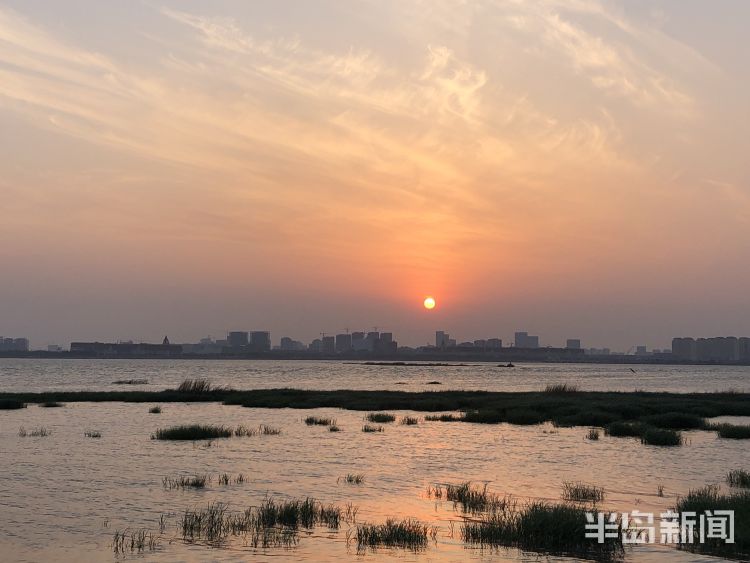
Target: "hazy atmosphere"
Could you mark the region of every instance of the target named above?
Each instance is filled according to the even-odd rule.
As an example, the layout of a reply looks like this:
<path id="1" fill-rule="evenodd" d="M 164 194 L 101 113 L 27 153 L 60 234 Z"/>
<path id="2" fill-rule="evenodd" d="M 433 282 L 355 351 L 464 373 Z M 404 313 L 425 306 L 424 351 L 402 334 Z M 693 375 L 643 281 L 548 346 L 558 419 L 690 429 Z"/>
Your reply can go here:
<path id="1" fill-rule="evenodd" d="M 80 339 L 190 341 L 236 329 L 261 329 L 306 340 L 346 329 L 388 329 L 404 344 L 424 344 L 440 328 L 467 339 L 494 336 L 509 340 L 516 329 L 540 334 L 542 345 L 561 345 L 567 337 L 581 338 L 587 346 L 669 345 L 673 336 L 744 335 L 750 331 L 747 283 L 750 267 L 750 174 L 747 157 L 750 42 L 746 38 L 750 4 L 743 2 L 450 1 L 270 2 L 132 2 L 4 0 L 0 8 L 0 334 L 29 336 L 34 346 Z M 432 312 L 421 307 L 425 295 L 435 295 L 438 305 Z"/>

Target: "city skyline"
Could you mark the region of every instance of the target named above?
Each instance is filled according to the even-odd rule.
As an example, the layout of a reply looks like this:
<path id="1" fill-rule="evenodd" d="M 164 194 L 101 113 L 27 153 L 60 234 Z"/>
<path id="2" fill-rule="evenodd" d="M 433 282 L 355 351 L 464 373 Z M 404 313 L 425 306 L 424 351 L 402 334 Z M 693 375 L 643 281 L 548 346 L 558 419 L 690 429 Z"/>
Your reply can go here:
<path id="1" fill-rule="evenodd" d="M 492 0 L 457 5 L 447 1 L 333 3 L 149 2 L 106 5 L 91 1 L 4 0 L 0 6 L 0 233 L 5 242 L 0 249 L 0 333 L 24 335 L 41 344 L 94 338 L 189 341 L 249 324 L 305 340 L 364 321 L 398 331 L 404 344 L 423 344 L 436 326 L 473 339 L 496 333 L 505 340 L 520 326 L 552 344 L 579 337 L 587 346 L 625 350 L 637 342 L 664 349 L 677 334 L 747 334 L 750 330 L 750 302 L 745 297 L 750 268 L 750 179 L 745 161 L 750 92 L 749 47 L 744 35 L 750 7 L 746 2 L 641 2 L 544 0 L 532 3 Z M 438 302 L 430 312 L 421 305 L 427 295 Z"/>

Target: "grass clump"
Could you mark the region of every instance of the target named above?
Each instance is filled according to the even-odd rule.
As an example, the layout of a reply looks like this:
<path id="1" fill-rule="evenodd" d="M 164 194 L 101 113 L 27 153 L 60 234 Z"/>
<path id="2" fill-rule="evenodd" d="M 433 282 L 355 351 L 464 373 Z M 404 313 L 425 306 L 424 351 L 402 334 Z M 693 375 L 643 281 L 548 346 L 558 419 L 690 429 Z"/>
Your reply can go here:
<path id="1" fill-rule="evenodd" d="M 389 519 L 383 524 L 363 524 L 357 525 L 353 533 L 353 538 L 357 545 L 358 552 L 364 551 L 368 548 L 373 549 L 380 547 L 397 547 L 418 551 L 427 547 L 430 537 L 436 538 L 437 529 L 413 519 L 396 520 Z M 347 541 L 351 540 L 348 536 Z"/>
<path id="2" fill-rule="evenodd" d="M 149 408 L 148 412 L 151 414 L 159 414 L 163 411 L 162 410 L 161 406 L 156 405 Z"/>
<path id="3" fill-rule="evenodd" d="M 388 423 L 393 422 L 397 419 L 393 414 L 387 413 L 380 412 L 376 413 L 369 413 L 366 418 L 369 422 L 376 423 Z"/>
<path id="4" fill-rule="evenodd" d="M 345 475 L 344 481 L 349 484 L 354 484 L 359 485 L 364 483 L 365 478 L 363 474 L 350 474 Z"/>
<path id="5" fill-rule="evenodd" d="M 338 426 L 334 424 L 328 427 L 328 428 L 330 432 L 340 432 L 341 430 L 342 429 Z"/>
<path id="6" fill-rule="evenodd" d="M 641 437 L 644 430 L 644 425 L 618 421 L 619 422 L 613 422 L 605 427 L 605 434 L 609 436 L 618 437 Z"/>
<path id="7" fill-rule="evenodd" d="M 151 532 L 145 529 L 138 529 L 140 530 L 130 531 L 126 530 L 122 532 L 116 531 L 113 537 L 112 547 L 115 554 L 125 554 L 126 552 L 135 553 L 142 553 L 146 551 L 155 551 L 159 545 L 158 537 Z"/>
<path id="8" fill-rule="evenodd" d="M 641 435 L 641 443 L 646 445 L 665 446 L 681 446 L 684 442 L 682 435 L 677 431 L 668 429 L 652 428 L 646 428 Z"/>
<path id="9" fill-rule="evenodd" d="M 52 434 L 51 430 L 43 426 L 31 429 L 28 432 L 23 426 L 19 428 L 18 437 L 46 437 Z"/>
<path id="10" fill-rule="evenodd" d="M 162 479 L 163 488 L 168 490 L 189 488 L 202 489 L 210 482 L 209 476 L 204 474 L 204 475 L 189 476 L 181 475 L 176 477 L 166 476 Z"/>
<path id="11" fill-rule="evenodd" d="M 406 416 L 401 418 L 400 423 L 402 425 L 417 425 L 419 421 L 418 422 L 418 418 Z"/>
<path id="12" fill-rule="evenodd" d="M 313 425 L 327 426 L 331 426 L 336 424 L 336 419 L 329 417 L 308 416 L 304 421 L 306 425 L 310 426 Z"/>
<path id="13" fill-rule="evenodd" d="M 454 507 L 460 506 L 463 512 L 468 513 L 475 513 L 489 511 L 495 511 L 506 510 L 513 505 L 512 499 L 508 496 L 501 496 L 495 493 L 488 491 L 486 484 L 481 487 L 472 485 L 469 481 L 456 485 L 448 484 L 443 486 L 439 485 L 432 487 L 428 486 L 427 493 L 429 497 L 437 499 L 444 498 L 454 503 Z"/>
<path id="14" fill-rule="evenodd" d="M 260 435 L 279 435 L 282 433 L 281 429 L 267 425 L 261 424 L 259 427 L 258 431 Z"/>
<path id="15" fill-rule="evenodd" d="M 605 543 L 599 544 L 596 539 L 586 538 L 586 515 L 587 511 L 585 507 L 563 504 L 551 504 L 540 501 L 533 501 L 519 511 L 502 511 L 492 512 L 482 519 L 465 521 L 460 534 L 466 542 L 489 546 L 502 546 L 518 548 L 522 550 L 561 555 L 567 555 L 598 560 L 611 560 L 620 558 L 624 552 L 621 533 L 614 538 L 605 538 Z M 605 514 L 605 519 L 609 520 L 609 514 Z"/>
<path id="16" fill-rule="evenodd" d="M 383 426 L 379 426 L 367 424 L 366 424 L 362 427 L 362 431 L 366 433 L 371 433 L 384 432 L 384 428 Z"/>
<path id="17" fill-rule="evenodd" d="M 47 401 L 39 404 L 40 407 L 47 408 L 57 408 L 64 407 L 64 404 L 56 401 Z"/>
<path id="18" fill-rule="evenodd" d="M 743 470 L 733 470 L 728 473 L 726 479 L 727 483 L 732 487 L 750 488 L 750 472 Z"/>
<path id="19" fill-rule="evenodd" d="M 678 499 L 675 510 L 679 513 L 694 512 L 698 518 L 709 510 L 712 514 L 720 510 L 734 510 L 734 544 L 727 544 L 724 539 L 706 537 L 701 544 L 699 535 L 700 529 L 699 525 L 694 526 L 692 538 L 683 538 L 679 548 L 721 557 L 742 560 L 747 560 L 750 555 L 750 491 L 727 495 L 721 494 L 717 485 L 711 485 L 698 489 L 692 490 L 685 496 Z"/>
<path id="20" fill-rule="evenodd" d="M 186 510 L 178 524 L 184 541 L 190 542 L 204 541 L 212 545 L 220 545 L 230 536 L 243 536 L 246 543 L 254 547 L 289 546 L 297 543 L 297 530 L 301 528 L 311 529 L 322 524 L 330 529 L 338 529 L 342 520 L 355 513 L 356 509 L 348 508 L 345 513 L 340 507 L 331 504 L 325 505 L 312 498 L 301 500 L 276 501 L 267 497 L 259 506 L 252 506 L 241 512 L 232 512 L 224 503 L 212 503 L 201 509 Z"/>
<path id="21" fill-rule="evenodd" d="M 190 425 L 180 425 L 158 430 L 152 435 L 152 439 L 163 440 L 202 440 L 220 438 L 230 438 L 233 434 L 233 430 L 229 427 L 217 425 L 207 425 L 194 424 Z"/>
<path id="22" fill-rule="evenodd" d="M 579 482 L 564 482 L 562 489 L 562 499 L 575 502 L 602 502 L 605 497 L 605 492 L 603 488 L 598 487 Z"/>
<path id="23" fill-rule="evenodd" d="M 13 410 L 17 409 L 26 408 L 26 404 L 20 401 L 11 399 L 4 399 L 0 401 L 0 410 Z"/>
<path id="24" fill-rule="evenodd" d="M 84 436 L 90 438 L 101 438 L 102 436 L 101 432 L 100 431 L 92 430 L 88 430 L 84 432 Z"/>
<path id="25" fill-rule="evenodd" d="M 689 413 L 671 412 L 646 416 L 640 419 L 645 423 L 659 428 L 676 430 L 697 429 L 703 428 L 707 425 L 704 418 Z"/>
<path id="26" fill-rule="evenodd" d="M 454 422 L 463 421 L 463 415 L 458 415 L 447 413 L 448 414 L 432 415 L 425 415 L 425 421 L 450 422 Z"/>
<path id="27" fill-rule="evenodd" d="M 576 393 L 580 392 L 580 388 L 578 386 L 571 384 L 565 383 L 563 384 L 551 384 L 546 386 L 544 392 L 550 394 L 559 394 Z"/>
<path id="28" fill-rule="evenodd" d="M 710 426 L 710 429 L 716 431 L 719 437 L 727 439 L 750 439 L 750 425 L 736 425 L 725 423 L 715 424 Z"/>
<path id="29" fill-rule="evenodd" d="M 591 428 L 586 435 L 586 438 L 591 441 L 598 441 L 600 437 L 600 433 L 598 429 L 592 428 Z"/>
<path id="30" fill-rule="evenodd" d="M 209 381 L 205 379 L 184 379 L 175 390 L 179 393 L 190 394 L 201 394 L 208 393 L 213 389 Z"/>

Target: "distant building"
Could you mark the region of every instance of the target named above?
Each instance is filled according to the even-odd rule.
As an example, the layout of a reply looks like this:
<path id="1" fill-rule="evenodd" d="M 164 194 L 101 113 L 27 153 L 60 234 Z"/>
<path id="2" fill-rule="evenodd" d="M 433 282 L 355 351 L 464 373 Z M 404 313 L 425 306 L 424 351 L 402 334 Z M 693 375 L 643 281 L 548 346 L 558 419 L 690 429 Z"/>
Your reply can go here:
<path id="1" fill-rule="evenodd" d="M 234 348 L 246 347 L 249 343 L 249 336 L 247 331 L 233 331 L 228 333 L 227 341 L 229 347 Z"/>
<path id="2" fill-rule="evenodd" d="M 289 337 L 281 337 L 279 350 L 288 352 L 295 351 L 301 351 L 305 349 L 304 343 L 293 339 Z"/>
<path id="3" fill-rule="evenodd" d="M 502 340 L 498 338 L 491 338 L 486 340 L 486 348 L 489 349 L 495 350 L 503 348 L 502 347 Z"/>
<path id="4" fill-rule="evenodd" d="M 365 341 L 365 332 L 353 332 L 351 336 L 352 336 L 352 349 L 356 351 L 360 351 L 367 350 L 367 344 Z"/>
<path id="5" fill-rule="evenodd" d="M 487 342 L 486 340 L 482 339 L 476 339 L 478 340 L 474 340 L 473 344 L 475 348 L 484 349 L 486 348 Z"/>
<path id="6" fill-rule="evenodd" d="M 435 346 L 440 349 L 444 349 L 449 347 L 449 343 L 450 339 L 449 334 L 443 331 L 436 331 Z"/>
<path id="7" fill-rule="evenodd" d="M 341 334 L 337 334 L 335 338 L 335 349 L 337 353 L 343 353 L 348 352 L 352 350 L 352 335 L 347 333 L 343 333 Z"/>
<path id="8" fill-rule="evenodd" d="M 515 347 L 520 348 L 539 348 L 539 337 L 537 336 L 530 335 L 526 332 L 516 332 L 514 339 Z"/>
<path id="9" fill-rule="evenodd" d="M 336 351 L 336 341 L 334 336 L 323 336 L 321 344 L 321 352 L 325 354 L 334 354 Z"/>
<path id="10" fill-rule="evenodd" d="M 746 362 L 750 361 L 750 338 L 746 337 L 742 337 L 738 339 L 738 350 L 739 360 Z"/>
<path id="11" fill-rule="evenodd" d="M 648 346 L 642 345 L 637 345 L 636 348 L 635 355 L 640 356 L 650 355 L 649 354 L 647 347 Z"/>
<path id="12" fill-rule="evenodd" d="M 125 342 L 117 343 L 84 342 L 73 342 L 70 346 L 70 353 L 96 357 L 169 357 L 180 356 L 183 350 L 181 345 L 165 344 L 156 344 Z"/>
<path id="13" fill-rule="evenodd" d="M 585 351 L 586 355 L 601 356 L 607 356 L 611 354 L 611 352 L 610 348 L 590 348 Z"/>
<path id="14" fill-rule="evenodd" d="M 250 333 L 250 340 L 249 345 L 251 350 L 255 352 L 266 352 L 271 350 L 271 336 L 269 331 L 254 331 Z"/>
<path id="15" fill-rule="evenodd" d="M 579 339 L 567 339 L 566 344 L 566 348 L 569 349 L 581 349 L 581 340 Z"/>
<path id="16" fill-rule="evenodd" d="M 321 352 L 322 348 L 322 341 L 319 339 L 314 339 L 310 344 L 308 348 L 310 351 L 315 352 Z"/>
<path id="17" fill-rule="evenodd" d="M 0 337 L 0 352 L 29 352 L 29 340 L 26 338 L 14 338 Z"/>
<path id="18" fill-rule="evenodd" d="M 61 346 L 55 344 L 51 344 L 47 346 L 47 351 L 50 352 L 62 352 L 63 350 Z"/>
<path id="19" fill-rule="evenodd" d="M 679 338 L 673 338 L 672 343 L 672 354 L 677 359 L 693 361 L 697 361 L 697 344 L 694 338 L 689 337 L 683 338 L 677 337 Z"/>

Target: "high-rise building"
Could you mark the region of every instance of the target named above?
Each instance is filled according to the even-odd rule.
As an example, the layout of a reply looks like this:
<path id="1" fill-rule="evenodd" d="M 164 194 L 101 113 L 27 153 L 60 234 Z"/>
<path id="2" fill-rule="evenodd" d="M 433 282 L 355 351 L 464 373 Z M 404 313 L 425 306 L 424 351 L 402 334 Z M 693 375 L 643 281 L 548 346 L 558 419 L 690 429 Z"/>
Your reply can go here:
<path id="1" fill-rule="evenodd" d="M 348 334 L 340 334 L 336 335 L 335 340 L 335 348 L 337 353 L 344 353 L 352 350 L 352 335 L 347 333 Z"/>
<path id="2" fill-rule="evenodd" d="M 233 348 L 237 348 L 247 346 L 249 342 L 248 331 L 233 331 L 228 333 L 227 341 L 229 346 Z"/>
<path id="3" fill-rule="evenodd" d="M 449 347 L 449 342 L 450 338 L 449 334 L 443 331 L 436 331 L 435 345 L 437 348 L 444 349 Z"/>
<path id="4" fill-rule="evenodd" d="M 325 354 L 334 354 L 336 351 L 336 340 L 334 336 L 323 336 L 322 341 L 321 347 L 321 351 Z"/>
<path id="5" fill-rule="evenodd" d="M 516 332 L 514 340 L 515 347 L 520 348 L 539 348 L 539 337 L 537 336 L 530 335 L 526 332 Z"/>
<path id="6" fill-rule="evenodd" d="M 567 339 L 566 344 L 566 348 L 569 349 L 581 349 L 581 340 L 579 339 Z"/>
<path id="7" fill-rule="evenodd" d="M 258 352 L 263 352 L 271 350 L 271 339 L 270 332 L 266 331 L 253 331 L 250 335 L 250 347 L 253 351 Z"/>
<path id="8" fill-rule="evenodd" d="M 502 347 L 502 340 L 498 338 L 491 338 L 486 340 L 486 348 L 488 349 L 492 349 L 494 350 L 503 348 Z"/>
<path id="9" fill-rule="evenodd" d="M 746 337 L 742 337 L 738 339 L 738 352 L 739 360 L 744 362 L 750 361 L 750 338 Z"/>

